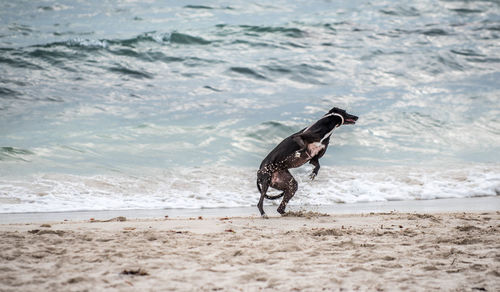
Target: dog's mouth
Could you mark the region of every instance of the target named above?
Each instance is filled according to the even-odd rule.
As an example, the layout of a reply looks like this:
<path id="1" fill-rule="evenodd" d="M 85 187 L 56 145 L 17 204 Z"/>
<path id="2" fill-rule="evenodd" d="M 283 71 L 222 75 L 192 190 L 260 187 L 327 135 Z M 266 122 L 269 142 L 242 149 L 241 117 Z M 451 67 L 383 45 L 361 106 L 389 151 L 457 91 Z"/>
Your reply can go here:
<path id="1" fill-rule="evenodd" d="M 346 117 L 344 120 L 344 124 L 355 124 L 358 118 L 359 117 L 352 116 L 354 117 Z"/>

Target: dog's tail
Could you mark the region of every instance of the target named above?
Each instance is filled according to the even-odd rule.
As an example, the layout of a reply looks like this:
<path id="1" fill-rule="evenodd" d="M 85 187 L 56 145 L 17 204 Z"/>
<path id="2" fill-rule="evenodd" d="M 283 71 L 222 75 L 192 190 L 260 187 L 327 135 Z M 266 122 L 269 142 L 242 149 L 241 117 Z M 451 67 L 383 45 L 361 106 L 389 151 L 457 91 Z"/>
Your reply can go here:
<path id="1" fill-rule="evenodd" d="M 269 200 L 275 200 L 280 198 L 283 197 L 284 193 L 283 191 L 281 194 L 275 196 L 271 196 L 265 195 L 265 198 Z"/>
<path id="2" fill-rule="evenodd" d="M 269 200 L 275 200 L 280 198 L 283 197 L 284 193 L 283 191 L 281 194 L 273 196 L 270 196 L 266 194 L 265 193 L 264 197 Z M 261 187 L 259 183 L 259 180 L 257 180 L 257 187 L 259 191 L 259 193 L 262 193 Z"/>

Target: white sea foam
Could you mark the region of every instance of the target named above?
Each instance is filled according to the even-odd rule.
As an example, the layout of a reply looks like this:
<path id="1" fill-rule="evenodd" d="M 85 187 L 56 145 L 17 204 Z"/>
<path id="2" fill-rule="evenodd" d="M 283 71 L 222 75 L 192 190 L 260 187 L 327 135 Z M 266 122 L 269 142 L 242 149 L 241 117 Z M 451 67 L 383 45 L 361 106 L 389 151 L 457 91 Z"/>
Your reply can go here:
<path id="1" fill-rule="evenodd" d="M 84 38 L 76 37 L 76 38 L 68 40 L 67 43 L 68 46 L 72 46 L 90 48 L 98 49 L 101 48 L 107 48 L 108 44 L 106 40 L 85 39 Z"/>
<path id="2" fill-rule="evenodd" d="M 255 205 L 259 197 L 255 181 L 255 170 L 250 168 L 214 167 L 180 168 L 136 176 L 118 175 L 81 176 L 62 174 L 44 174 L 16 180 L 3 178 L 0 181 L 0 213 L 93 210 L 147 209 L 170 208 L 201 208 L 251 206 Z M 306 167 L 292 171 L 299 183 L 299 190 L 291 201 L 290 205 L 330 205 L 338 203 L 347 203 L 400 200 L 421 200 L 447 198 L 459 198 L 483 196 L 496 196 L 500 194 L 500 165 L 482 165 L 466 166 L 462 165 L 454 168 L 425 167 L 323 167 L 315 181 L 310 181 L 307 176 L 311 168 Z"/>

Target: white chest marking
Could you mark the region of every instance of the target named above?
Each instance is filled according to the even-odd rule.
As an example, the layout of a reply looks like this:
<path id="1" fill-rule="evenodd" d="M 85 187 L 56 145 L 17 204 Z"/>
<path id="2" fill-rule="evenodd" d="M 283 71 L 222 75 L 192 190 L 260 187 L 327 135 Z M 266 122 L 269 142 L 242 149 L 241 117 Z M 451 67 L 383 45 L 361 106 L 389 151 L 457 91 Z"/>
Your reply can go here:
<path id="1" fill-rule="evenodd" d="M 319 120 L 334 115 L 340 117 L 341 121 L 341 123 L 337 125 L 330 131 L 323 136 L 319 142 L 316 142 L 308 144 L 306 153 L 309 157 L 309 159 L 317 155 L 320 151 L 324 149 L 326 147 L 322 143 L 324 140 L 331 136 L 335 128 L 339 127 L 344 124 L 344 118 L 342 115 L 335 113 L 331 113 L 324 116 Z M 311 127 L 317 123 L 317 122 L 308 127 L 304 130 L 301 132 L 303 133 L 307 132 Z"/>
<path id="2" fill-rule="evenodd" d="M 308 144 L 307 148 L 308 150 L 308 154 L 311 158 L 315 156 L 322 150 L 325 148 L 325 147 L 326 146 L 319 142 L 316 142 Z"/>

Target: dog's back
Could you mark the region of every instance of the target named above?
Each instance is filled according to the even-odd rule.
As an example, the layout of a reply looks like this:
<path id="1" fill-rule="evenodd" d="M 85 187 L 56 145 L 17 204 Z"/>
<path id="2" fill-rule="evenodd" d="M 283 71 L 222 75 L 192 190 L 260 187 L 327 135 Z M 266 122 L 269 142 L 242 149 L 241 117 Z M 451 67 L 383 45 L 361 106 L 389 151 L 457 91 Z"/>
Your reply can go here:
<path id="1" fill-rule="evenodd" d="M 296 151 L 300 150 L 300 147 L 293 139 L 294 136 L 301 133 L 305 128 L 300 131 L 286 138 L 279 144 L 265 157 L 261 163 L 259 168 L 262 169 L 267 166 L 276 165 L 277 168 L 279 163 L 285 161 L 289 156 L 294 154 Z M 282 167 L 286 168 L 285 166 Z"/>

